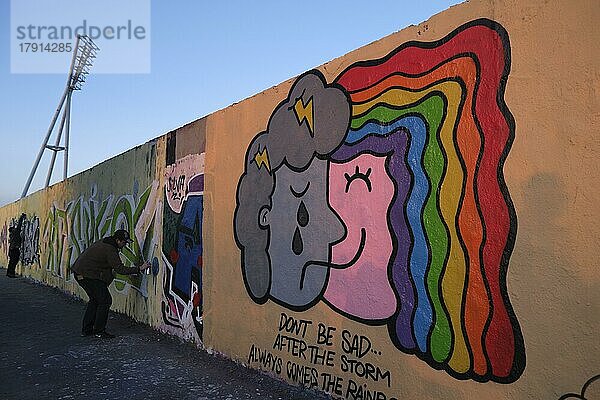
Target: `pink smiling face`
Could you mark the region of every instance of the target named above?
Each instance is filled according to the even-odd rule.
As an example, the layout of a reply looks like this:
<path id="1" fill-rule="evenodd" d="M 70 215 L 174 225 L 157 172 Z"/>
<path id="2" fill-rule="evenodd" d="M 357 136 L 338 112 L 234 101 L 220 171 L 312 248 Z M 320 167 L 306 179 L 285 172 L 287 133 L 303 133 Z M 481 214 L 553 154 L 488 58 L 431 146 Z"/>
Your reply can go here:
<path id="1" fill-rule="evenodd" d="M 337 213 L 347 228 L 347 235 L 344 240 L 332 247 L 332 264 L 348 264 L 359 253 L 359 258 L 345 269 L 331 269 L 327 288 L 324 297 L 332 306 L 342 312 L 363 320 L 381 320 L 389 317 L 396 311 L 396 299 L 388 278 L 388 265 L 393 248 L 392 239 L 387 221 L 388 211 L 394 195 L 394 185 L 385 168 L 386 158 L 369 154 L 362 154 L 350 161 L 341 163 L 330 162 L 329 204 Z"/>

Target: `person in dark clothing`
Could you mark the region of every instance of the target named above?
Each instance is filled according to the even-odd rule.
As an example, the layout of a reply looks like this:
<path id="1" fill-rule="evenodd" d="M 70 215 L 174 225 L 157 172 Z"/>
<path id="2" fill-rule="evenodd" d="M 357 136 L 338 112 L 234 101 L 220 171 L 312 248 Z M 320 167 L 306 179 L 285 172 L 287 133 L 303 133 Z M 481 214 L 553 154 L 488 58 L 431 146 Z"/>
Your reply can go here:
<path id="1" fill-rule="evenodd" d="M 23 222 L 26 217 L 26 213 L 22 213 L 20 217 L 16 226 L 9 228 L 9 261 L 7 269 L 7 276 L 11 278 L 16 278 L 16 266 L 19 260 L 20 256 L 20 252 L 22 241 L 21 234 L 21 230 Z"/>
<path id="2" fill-rule="evenodd" d="M 88 295 L 89 299 L 83 319 L 81 336 L 93 336 L 101 338 L 111 338 L 115 336 L 109 333 L 105 329 L 112 300 L 108 287 L 114 278 L 113 270 L 120 274 L 127 275 L 139 274 L 151 265 L 147 262 L 138 264 L 134 267 L 127 267 L 123 265 L 119 255 L 120 250 L 132 241 L 127 230 L 116 230 L 114 234 L 92 244 L 79 256 L 73 265 L 72 270 L 76 280 Z"/>

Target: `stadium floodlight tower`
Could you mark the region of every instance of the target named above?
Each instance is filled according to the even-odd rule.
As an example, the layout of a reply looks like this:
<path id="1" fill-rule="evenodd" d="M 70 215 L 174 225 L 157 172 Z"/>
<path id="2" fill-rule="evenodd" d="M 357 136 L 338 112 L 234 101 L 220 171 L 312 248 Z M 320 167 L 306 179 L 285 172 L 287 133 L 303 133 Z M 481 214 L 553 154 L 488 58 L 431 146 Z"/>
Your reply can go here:
<path id="1" fill-rule="evenodd" d="M 64 151 L 64 161 L 63 180 L 67 178 L 69 146 L 70 122 L 71 100 L 73 91 L 80 90 L 88 75 L 99 48 L 87 35 L 77 35 L 66 86 L 52 119 L 50 125 L 36 159 L 21 196 L 21 198 L 26 196 L 42 157 L 45 150 L 53 151 L 45 184 L 45 188 L 49 186 L 56 158 L 57 152 Z M 54 145 L 49 145 L 48 143 L 60 114 L 62 109 L 62 115 L 55 143 Z M 60 144 L 63 132 L 65 133 L 65 139 L 62 147 Z"/>

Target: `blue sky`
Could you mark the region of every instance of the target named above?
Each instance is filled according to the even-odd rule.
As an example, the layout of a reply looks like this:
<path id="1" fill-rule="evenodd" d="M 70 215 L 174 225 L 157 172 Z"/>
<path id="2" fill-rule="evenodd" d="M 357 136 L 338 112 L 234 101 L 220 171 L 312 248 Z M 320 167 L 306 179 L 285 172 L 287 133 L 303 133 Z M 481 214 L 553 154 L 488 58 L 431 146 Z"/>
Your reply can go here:
<path id="1" fill-rule="evenodd" d="M 187 0 L 151 1 L 151 74 L 93 74 L 93 69 L 82 90 L 73 94 L 69 166 L 69 177 L 107 159 L 183 125 L 255 94 L 303 72 L 410 25 L 419 23 L 461 1 L 454 0 L 338 1 L 199 1 Z M 0 160 L 0 206 L 17 200 L 20 196 L 65 85 L 67 71 L 63 74 L 10 74 L 10 0 L 0 0 Z M 29 192 L 33 193 L 43 187 L 51 154 L 46 151 Z M 62 178 L 63 154 L 59 154 L 51 184 Z"/>

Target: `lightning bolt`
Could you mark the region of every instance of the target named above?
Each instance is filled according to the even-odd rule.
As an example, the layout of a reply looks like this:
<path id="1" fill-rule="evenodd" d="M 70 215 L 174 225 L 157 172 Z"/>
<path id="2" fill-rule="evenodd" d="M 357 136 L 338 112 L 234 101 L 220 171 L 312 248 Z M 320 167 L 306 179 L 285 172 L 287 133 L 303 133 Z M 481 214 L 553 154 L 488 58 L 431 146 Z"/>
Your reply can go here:
<path id="1" fill-rule="evenodd" d="M 299 125 L 306 121 L 309 131 L 311 137 L 314 137 L 313 118 L 314 114 L 313 109 L 313 97 L 311 96 L 308 100 L 306 104 L 303 103 L 302 97 L 297 98 L 293 108 Z"/>
<path id="2" fill-rule="evenodd" d="M 254 159 L 254 160 L 257 165 L 258 169 L 260 169 L 264 164 L 269 174 L 270 172 L 270 168 L 267 150 L 266 151 L 266 147 L 261 153 L 260 150 L 255 154 Z"/>

